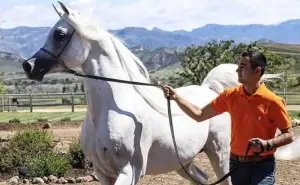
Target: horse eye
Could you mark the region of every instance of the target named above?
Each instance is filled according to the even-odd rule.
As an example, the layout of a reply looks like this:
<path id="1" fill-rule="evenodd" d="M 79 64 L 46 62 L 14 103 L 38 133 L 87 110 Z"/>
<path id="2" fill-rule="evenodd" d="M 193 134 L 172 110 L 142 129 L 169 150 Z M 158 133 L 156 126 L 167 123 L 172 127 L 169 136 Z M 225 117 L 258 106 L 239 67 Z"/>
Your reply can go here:
<path id="1" fill-rule="evenodd" d="M 66 30 L 60 29 L 56 29 L 54 32 L 54 38 L 58 40 L 61 40 L 66 36 L 67 32 Z"/>

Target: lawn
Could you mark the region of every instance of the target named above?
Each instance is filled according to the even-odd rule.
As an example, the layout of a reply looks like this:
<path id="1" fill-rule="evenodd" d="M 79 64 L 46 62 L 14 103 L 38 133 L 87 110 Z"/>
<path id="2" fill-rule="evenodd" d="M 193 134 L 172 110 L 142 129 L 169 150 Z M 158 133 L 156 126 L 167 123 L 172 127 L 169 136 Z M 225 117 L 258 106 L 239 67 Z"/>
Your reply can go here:
<path id="1" fill-rule="evenodd" d="M 0 123 L 9 123 L 10 120 L 16 119 L 20 120 L 21 123 L 31 123 L 35 122 L 39 119 L 46 119 L 50 122 L 56 122 L 62 120 L 60 119 L 70 118 L 72 122 L 73 121 L 82 121 L 85 117 L 86 112 L 41 112 L 31 112 L 33 113 L 27 112 L 7 112 L 3 113 L 0 113 Z M 291 118 L 295 118 L 300 119 L 299 115 L 300 111 L 288 111 Z"/>
<path id="2" fill-rule="evenodd" d="M 62 119 L 70 118 L 71 121 L 81 121 L 85 118 L 86 112 L 53 112 L 55 113 L 49 112 L 4 112 L 5 113 L 0 113 L 0 123 L 9 123 L 10 120 L 16 119 L 20 120 L 21 123 L 30 123 L 37 122 L 38 119 L 45 119 L 49 121 L 50 122 L 54 122 L 59 121 Z"/>

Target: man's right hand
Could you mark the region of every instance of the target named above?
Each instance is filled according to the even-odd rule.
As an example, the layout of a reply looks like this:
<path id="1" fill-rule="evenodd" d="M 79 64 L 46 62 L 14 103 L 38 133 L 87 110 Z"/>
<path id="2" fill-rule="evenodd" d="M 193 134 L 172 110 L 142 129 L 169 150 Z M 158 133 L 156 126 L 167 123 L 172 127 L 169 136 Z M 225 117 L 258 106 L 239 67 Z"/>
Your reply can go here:
<path id="1" fill-rule="evenodd" d="M 161 87 L 164 92 L 165 97 L 168 97 L 169 96 L 171 100 L 175 100 L 178 96 L 178 95 L 175 90 L 171 87 L 166 85 L 164 85 Z"/>

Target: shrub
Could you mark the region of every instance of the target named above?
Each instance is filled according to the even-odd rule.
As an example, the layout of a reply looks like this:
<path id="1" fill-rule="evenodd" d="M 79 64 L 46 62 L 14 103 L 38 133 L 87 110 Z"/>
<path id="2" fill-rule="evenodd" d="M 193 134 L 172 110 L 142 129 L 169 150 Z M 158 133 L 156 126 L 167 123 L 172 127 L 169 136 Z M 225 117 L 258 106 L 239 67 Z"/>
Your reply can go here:
<path id="1" fill-rule="evenodd" d="M 65 117 L 61 119 L 61 122 L 70 122 L 71 120 L 71 118 L 69 117 Z"/>
<path id="2" fill-rule="evenodd" d="M 55 146 L 54 142 L 53 141 L 53 134 L 44 130 L 32 129 L 29 128 L 21 132 L 19 132 L 13 137 L 11 139 L 9 143 L 9 148 L 14 149 L 19 152 L 24 153 L 24 155 L 37 155 L 40 153 L 45 152 L 52 151 Z"/>
<path id="3" fill-rule="evenodd" d="M 47 131 L 43 131 L 29 128 L 21 132 L 19 132 L 14 135 L 6 146 L 0 149 L 0 173 L 6 173 L 11 172 L 25 166 L 29 164 L 30 161 L 38 156 L 48 155 L 49 156 L 53 150 L 55 146 L 53 140 L 53 135 Z M 38 171 L 43 171 L 43 169 L 39 169 Z M 57 158 L 52 158 L 55 159 Z"/>
<path id="4" fill-rule="evenodd" d="M 18 118 L 14 118 L 10 120 L 9 119 L 9 123 L 21 123 L 21 122 Z"/>
<path id="5" fill-rule="evenodd" d="M 64 176 L 68 173 L 71 168 L 68 157 L 65 155 L 60 154 L 53 152 L 49 152 L 45 153 L 42 153 L 44 154 L 34 156 L 30 161 L 28 161 L 25 165 L 27 169 L 27 177 L 41 177 L 45 176 L 54 175 L 60 177 Z"/>
<path id="6" fill-rule="evenodd" d="M 75 139 L 72 143 L 70 143 L 69 151 L 70 161 L 70 165 L 71 163 L 72 167 L 82 169 L 86 169 L 92 164 L 87 160 L 86 159 L 82 149 L 79 139 Z"/>
<path id="7" fill-rule="evenodd" d="M 4 147 L 0 149 L 0 173 L 7 173 L 13 171 L 15 168 L 16 159 L 14 154 L 12 150 L 11 151 L 8 147 Z"/>

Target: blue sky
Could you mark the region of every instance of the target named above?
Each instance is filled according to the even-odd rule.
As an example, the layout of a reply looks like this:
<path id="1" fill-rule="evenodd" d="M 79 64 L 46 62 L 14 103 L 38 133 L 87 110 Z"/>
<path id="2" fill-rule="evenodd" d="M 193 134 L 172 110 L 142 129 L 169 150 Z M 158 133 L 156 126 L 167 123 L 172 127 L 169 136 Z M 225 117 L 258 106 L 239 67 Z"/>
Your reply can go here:
<path id="1" fill-rule="evenodd" d="M 129 26 L 142 27 L 149 29 L 156 27 L 166 30 L 190 30 L 204 25 L 213 23 L 222 24 L 266 24 L 276 24 L 286 20 L 300 18 L 300 0 L 61 0 L 69 7 L 77 10 L 87 18 L 100 22 L 105 29 L 117 29 Z M 58 6 L 57 1 L 43 0 L 2 0 L 0 7 L 0 21 L 5 20 L 0 25 L 3 28 L 12 28 L 18 26 L 52 26 L 59 19 L 53 8 L 52 3 Z"/>

